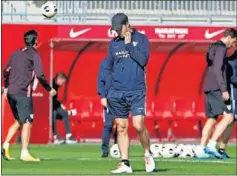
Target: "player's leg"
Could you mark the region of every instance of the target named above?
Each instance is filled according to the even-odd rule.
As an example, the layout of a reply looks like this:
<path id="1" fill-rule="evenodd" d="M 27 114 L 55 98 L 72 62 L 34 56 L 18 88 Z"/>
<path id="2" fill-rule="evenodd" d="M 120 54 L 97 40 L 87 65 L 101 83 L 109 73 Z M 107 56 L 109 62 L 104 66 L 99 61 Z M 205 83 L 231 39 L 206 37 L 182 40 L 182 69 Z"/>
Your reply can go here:
<path id="1" fill-rule="evenodd" d="M 118 165 L 117 169 L 110 171 L 113 173 L 132 173 L 132 169 L 130 165 L 128 151 L 129 153 L 129 145 L 128 126 L 128 122 L 129 108 L 123 97 L 124 93 L 113 90 L 110 90 L 107 97 L 109 113 L 114 119 L 115 117 L 115 121 L 117 128 L 118 139 L 117 137 L 120 154 L 121 158 L 120 156 L 121 161 Z"/>
<path id="2" fill-rule="evenodd" d="M 6 139 L 3 145 L 8 144 L 8 146 L 10 142 L 13 137 L 18 130 L 20 126 L 21 126 L 17 120 L 15 120 L 15 121 L 10 127 L 7 134 Z"/>
<path id="3" fill-rule="evenodd" d="M 232 134 L 233 129 L 235 122 L 234 120 L 227 128 L 222 135 L 220 139 L 220 142 L 218 151 L 222 156 L 223 154 L 223 159 L 230 158 L 226 153 L 225 150 L 226 147 L 228 142 L 229 141 Z"/>
<path id="4" fill-rule="evenodd" d="M 114 140 L 114 144 L 117 144 L 117 126 L 115 125 L 116 126 L 115 129 L 113 136 Z"/>
<path id="5" fill-rule="evenodd" d="M 207 144 L 210 138 L 213 131 L 215 125 L 217 121 L 217 119 L 215 118 L 208 118 L 208 119 L 205 124 L 202 131 L 202 135 L 200 143 L 200 146 L 205 147 Z"/>
<path id="6" fill-rule="evenodd" d="M 139 141 L 140 141 L 142 146 L 144 150 L 144 153 L 149 153 L 150 143 L 149 134 L 145 126 L 144 121 L 144 116 L 140 115 L 135 115 L 137 116 L 133 116 L 133 126 L 135 129 L 137 133 Z"/>
<path id="7" fill-rule="evenodd" d="M 57 120 L 58 120 L 57 118 L 58 114 L 57 110 L 53 110 L 52 123 L 52 127 L 54 138 L 54 144 L 62 144 L 66 141 L 65 140 L 61 138 L 58 134 L 57 125 Z M 62 120 L 62 117 L 60 117 L 59 120 Z"/>
<path id="8" fill-rule="evenodd" d="M 143 146 L 144 151 L 145 163 L 146 172 L 152 172 L 155 168 L 155 162 L 153 158 L 152 153 L 150 151 L 150 139 L 148 131 L 146 127 L 145 128 L 144 120 L 144 116 L 138 115 L 137 116 L 133 116 L 133 126 L 135 129 L 137 133 L 139 141 L 140 141 L 142 146 Z"/>
<path id="9" fill-rule="evenodd" d="M 102 157 L 108 157 L 109 153 L 109 149 L 110 135 L 112 131 L 113 119 L 108 113 L 107 110 L 107 108 L 104 108 L 104 126 L 102 134 L 102 147 L 101 145 L 102 150 L 103 154 L 102 152 Z"/>
<path id="10" fill-rule="evenodd" d="M 19 128 L 20 127 L 20 123 L 18 122 L 19 118 L 17 111 L 16 105 L 16 101 L 13 96 L 9 95 L 7 95 L 8 101 L 12 111 L 13 115 L 15 119 L 15 122 L 11 125 L 9 129 L 4 143 L 3 144 L 2 152 L 1 152 L 4 159 L 9 160 L 10 160 L 10 152 L 9 150 L 10 142 L 13 137 Z"/>
<path id="11" fill-rule="evenodd" d="M 25 97 L 20 96 L 16 97 L 17 101 L 16 105 L 19 117 L 19 120 L 22 125 L 22 131 L 21 135 L 22 141 L 22 146 L 21 155 L 20 159 L 24 161 L 30 161 L 37 162 L 41 160 L 39 158 L 35 158 L 31 156 L 28 150 L 29 143 L 30 139 L 31 129 L 33 121 L 33 109 L 32 98 L 30 97 Z"/>
<path id="12" fill-rule="evenodd" d="M 70 125 L 69 116 L 67 111 L 61 108 L 58 108 L 57 111 L 58 115 L 61 116 L 64 123 L 65 130 L 66 132 L 66 143 L 69 144 L 76 144 L 77 142 L 77 141 L 72 135 Z"/>
<path id="13" fill-rule="evenodd" d="M 10 150 L 9 152 L 10 142 L 11 140 L 16 133 L 20 126 L 19 122 L 16 119 L 15 121 L 11 126 L 8 131 L 5 142 L 3 143 L 2 154 L 2 155 L 5 160 L 10 160 Z"/>
<path id="14" fill-rule="evenodd" d="M 208 118 L 208 120 L 206 122 L 202 131 L 202 136 L 200 142 L 200 146 L 196 148 L 195 153 L 195 157 L 199 159 L 206 159 L 210 158 L 210 155 L 208 154 L 204 151 L 205 147 L 207 144 L 210 138 L 212 133 L 217 120 L 216 118 Z"/>
<path id="15" fill-rule="evenodd" d="M 128 127 L 128 119 L 118 118 L 116 118 L 116 122 L 118 134 L 118 144 L 120 152 L 122 162 L 123 161 L 128 161 L 129 159 L 129 144 Z"/>
<path id="16" fill-rule="evenodd" d="M 206 115 L 208 118 L 208 120 L 206 122 L 202 131 L 202 135 L 201 139 L 200 144 L 201 147 L 205 147 L 207 144 L 210 138 L 213 131 L 215 125 L 217 121 L 218 115 L 217 117 L 214 113 L 213 115 L 212 105 L 213 97 L 212 98 L 212 93 L 205 93 L 205 107 Z"/>
<path id="17" fill-rule="evenodd" d="M 148 131 L 146 127 L 145 126 L 144 118 L 146 114 L 145 113 L 146 109 L 145 103 L 146 105 L 146 92 L 144 91 L 140 91 L 138 92 L 132 94 L 134 95 L 130 96 L 129 94 L 128 102 L 131 102 L 131 110 L 133 118 L 132 120 L 133 122 L 133 126 L 137 132 L 138 138 L 139 139 L 144 150 L 145 164 L 146 172 L 152 172 L 155 168 L 155 164 L 154 160 L 150 151 L 150 139 Z"/>
<path id="18" fill-rule="evenodd" d="M 227 128 L 222 135 L 220 139 L 219 147 L 218 151 L 223 157 L 223 159 L 230 158 L 226 152 L 225 150 L 228 142 L 229 141 L 232 134 L 233 128 L 235 123 L 237 119 L 237 115 L 236 110 L 237 105 L 236 101 L 237 97 L 237 90 L 232 84 L 231 86 L 231 103 L 230 101 L 231 105 L 230 106 L 232 107 L 232 111 L 234 115 L 234 120 Z"/>
<path id="19" fill-rule="evenodd" d="M 219 123 L 217 124 L 212 136 L 208 143 L 206 149 L 205 147 L 205 152 L 209 154 L 211 154 L 218 158 L 222 158 L 222 157 L 218 152 L 216 148 L 216 145 L 217 141 L 221 136 L 228 126 L 234 120 L 233 115 L 231 111 L 231 109 L 229 109 L 223 99 L 220 91 L 214 91 L 216 92 L 212 92 L 211 97 L 212 95 L 211 103 L 211 107 L 214 115 L 222 115 L 223 113 L 223 117 Z"/>
<path id="20" fill-rule="evenodd" d="M 112 173 L 131 173 L 132 171 L 132 169 L 130 165 L 129 158 L 129 144 L 128 127 L 128 119 L 122 118 L 116 118 L 115 121 L 116 121 L 118 137 L 117 140 L 119 148 L 120 153 L 120 157 L 121 161 L 119 164 L 117 169 L 112 171 Z"/>
<path id="21" fill-rule="evenodd" d="M 228 126 L 229 125 L 233 122 L 233 115 L 230 113 L 226 114 L 224 114 L 224 116 L 221 121 L 217 124 L 216 128 L 213 133 L 213 135 L 209 141 L 207 145 L 207 148 L 204 150 L 209 154 L 211 154 L 217 157 L 218 158 L 223 158 L 223 156 L 219 154 L 216 148 L 217 141 L 226 129 Z"/>

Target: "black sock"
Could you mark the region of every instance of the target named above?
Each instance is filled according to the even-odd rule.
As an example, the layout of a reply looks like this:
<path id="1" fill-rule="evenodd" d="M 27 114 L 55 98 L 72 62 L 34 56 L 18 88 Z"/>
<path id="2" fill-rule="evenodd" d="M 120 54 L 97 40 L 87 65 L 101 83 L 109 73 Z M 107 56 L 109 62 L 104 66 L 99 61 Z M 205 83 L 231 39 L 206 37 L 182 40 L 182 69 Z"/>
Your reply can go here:
<path id="1" fill-rule="evenodd" d="M 120 161 L 123 162 L 126 166 L 130 167 L 130 165 L 129 160 L 124 160 Z"/>
<path id="2" fill-rule="evenodd" d="M 224 154 L 225 150 L 226 149 L 223 149 L 219 148 L 218 151 L 220 154 Z"/>

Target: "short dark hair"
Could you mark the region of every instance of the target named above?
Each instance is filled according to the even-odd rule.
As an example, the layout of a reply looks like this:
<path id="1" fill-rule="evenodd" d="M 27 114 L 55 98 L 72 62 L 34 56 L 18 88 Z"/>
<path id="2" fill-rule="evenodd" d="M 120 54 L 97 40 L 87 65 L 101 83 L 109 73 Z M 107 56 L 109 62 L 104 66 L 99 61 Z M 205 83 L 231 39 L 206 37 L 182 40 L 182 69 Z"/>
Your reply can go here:
<path id="1" fill-rule="evenodd" d="M 67 78 L 66 74 L 62 72 L 58 72 L 56 75 L 56 78 L 59 78 L 67 80 Z"/>
<path id="2" fill-rule="evenodd" d="M 38 39 L 38 33 L 34 30 L 31 30 L 27 31 L 24 35 L 24 41 L 26 46 L 34 46 L 36 43 L 37 37 Z"/>
<path id="3" fill-rule="evenodd" d="M 231 36 L 231 38 L 236 38 L 237 36 L 237 31 L 233 28 L 229 28 L 225 30 L 223 35 L 224 37 Z"/>

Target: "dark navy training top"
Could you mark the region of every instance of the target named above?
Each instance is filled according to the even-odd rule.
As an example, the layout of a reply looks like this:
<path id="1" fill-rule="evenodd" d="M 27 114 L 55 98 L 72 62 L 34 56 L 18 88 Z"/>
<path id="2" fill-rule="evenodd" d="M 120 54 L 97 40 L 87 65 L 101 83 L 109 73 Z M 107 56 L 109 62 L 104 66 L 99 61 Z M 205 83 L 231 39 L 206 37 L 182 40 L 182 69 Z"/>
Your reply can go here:
<path id="1" fill-rule="evenodd" d="M 105 98 L 105 87 L 106 81 L 105 83 L 106 79 L 105 81 L 106 78 L 105 73 L 105 69 L 107 62 L 107 58 L 106 58 L 104 59 L 103 59 L 100 65 L 99 72 L 97 80 L 97 90 L 99 95 L 103 98 Z"/>
<path id="2" fill-rule="evenodd" d="M 237 51 L 235 51 L 233 55 L 228 58 L 229 62 L 228 60 L 227 74 L 227 78 L 228 82 L 229 83 L 233 84 L 236 89 L 237 87 Z"/>
<path id="3" fill-rule="evenodd" d="M 108 62 L 105 67 L 106 73 L 106 86 L 105 91 L 107 95 L 109 88 L 121 91 L 129 91 L 146 90 L 146 66 L 148 62 L 149 56 L 149 42 L 147 36 L 138 32 L 136 29 L 131 29 L 133 30 L 131 34 L 132 36 L 132 42 L 125 45 L 123 38 L 117 37 L 110 42 L 107 60 Z"/>

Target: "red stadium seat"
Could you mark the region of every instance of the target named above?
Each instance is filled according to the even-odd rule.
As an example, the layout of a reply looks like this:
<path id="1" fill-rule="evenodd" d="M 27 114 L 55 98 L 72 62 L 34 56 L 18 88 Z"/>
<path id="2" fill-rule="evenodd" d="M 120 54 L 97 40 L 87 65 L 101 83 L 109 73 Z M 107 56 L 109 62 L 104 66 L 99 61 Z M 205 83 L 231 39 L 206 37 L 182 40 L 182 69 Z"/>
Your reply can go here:
<path id="1" fill-rule="evenodd" d="M 197 117 L 199 119 L 204 119 L 206 118 L 205 111 L 205 100 L 202 98 L 200 98 L 195 101 L 195 106 L 194 111 L 195 117 Z"/>
<path id="2" fill-rule="evenodd" d="M 155 118 L 154 122 L 155 128 L 155 134 L 158 139 L 158 141 L 162 141 L 162 138 L 168 137 L 168 129 L 170 129 L 171 121 L 173 117 L 174 109 L 174 101 L 165 99 L 157 99 L 154 104 L 154 114 Z"/>
<path id="3" fill-rule="evenodd" d="M 78 114 L 77 116 L 80 120 L 84 120 L 89 118 L 91 117 L 92 103 L 89 99 L 81 98 L 79 99 L 77 99 L 73 100 L 73 108 L 77 109 Z"/>
<path id="4" fill-rule="evenodd" d="M 146 103 L 146 108 L 145 106 L 146 110 L 146 118 L 149 119 L 154 119 L 154 101 L 150 100 L 147 100 Z"/>
<path id="5" fill-rule="evenodd" d="M 161 118 L 171 118 L 173 117 L 174 109 L 174 102 L 171 100 L 162 99 L 158 99 L 155 101 L 154 110 L 154 116 L 158 118 L 158 119 Z"/>
<path id="6" fill-rule="evenodd" d="M 100 101 L 101 100 L 94 100 L 92 103 L 92 118 L 94 118 L 103 119 L 104 115 L 104 109 L 101 104 Z"/>
<path id="7" fill-rule="evenodd" d="M 181 119 L 191 118 L 194 117 L 194 108 L 195 104 L 193 100 L 183 99 L 179 99 L 175 101 L 175 118 L 176 120 Z"/>

